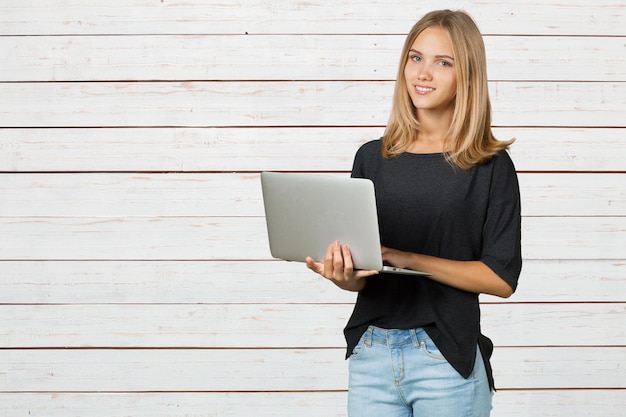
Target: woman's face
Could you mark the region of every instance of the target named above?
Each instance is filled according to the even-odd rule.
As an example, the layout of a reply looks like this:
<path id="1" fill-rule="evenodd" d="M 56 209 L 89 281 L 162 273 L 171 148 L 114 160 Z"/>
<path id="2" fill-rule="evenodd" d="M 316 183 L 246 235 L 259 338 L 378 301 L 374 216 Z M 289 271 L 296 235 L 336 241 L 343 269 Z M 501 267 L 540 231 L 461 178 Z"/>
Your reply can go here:
<path id="1" fill-rule="evenodd" d="M 447 32 L 443 27 L 433 26 L 422 31 L 415 40 L 410 49 L 408 58 L 404 71 L 406 85 L 411 99 L 417 110 L 418 114 L 423 111 L 444 112 L 453 111 L 457 84 L 455 63 L 453 49 Z"/>

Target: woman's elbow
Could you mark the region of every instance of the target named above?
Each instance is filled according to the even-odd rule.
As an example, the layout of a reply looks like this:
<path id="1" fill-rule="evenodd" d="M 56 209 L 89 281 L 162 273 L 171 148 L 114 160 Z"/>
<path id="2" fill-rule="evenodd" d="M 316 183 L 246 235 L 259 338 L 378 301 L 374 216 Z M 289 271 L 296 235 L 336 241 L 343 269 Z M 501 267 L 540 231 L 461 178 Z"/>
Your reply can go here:
<path id="1" fill-rule="evenodd" d="M 493 289 L 492 295 L 494 295 L 503 298 L 507 298 L 511 297 L 514 292 L 513 288 L 507 283 L 504 280 L 500 279 L 501 283 L 500 281 L 497 286 Z"/>

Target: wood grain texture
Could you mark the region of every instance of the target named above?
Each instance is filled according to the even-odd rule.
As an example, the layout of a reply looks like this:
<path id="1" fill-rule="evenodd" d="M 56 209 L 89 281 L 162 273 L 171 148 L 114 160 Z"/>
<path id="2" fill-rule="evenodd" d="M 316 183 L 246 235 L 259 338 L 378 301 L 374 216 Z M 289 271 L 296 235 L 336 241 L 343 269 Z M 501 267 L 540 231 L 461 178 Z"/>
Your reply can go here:
<path id="1" fill-rule="evenodd" d="M 391 8 L 387 2 L 366 0 L 327 0 L 303 3 L 257 0 L 247 1 L 244 8 L 240 2 L 232 0 L 196 0 L 181 2 L 155 2 L 144 0 L 122 0 L 106 1 L 73 0 L 60 3 L 54 0 L 5 0 L 0 26 L 2 35 L 77 34 L 101 35 L 106 34 L 194 34 L 325 33 L 342 33 L 353 34 L 390 33 L 405 34 L 419 17 L 428 11 L 443 8 L 466 9 L 473 15 L 484 34 L 567 35 L 623 35 L 624 4 L 619 0 L 603 0 L 592 3 L 582 0 L 573 0 L 561 5 L 550 2 L 517 0 L 504 2 L 492 0 L 479 3 L 469 0 L 425 0 L 418 4 L 408 0 L 396 1 Z"/>
<path id="2" fill-rule="evenodd" d="M 0 219 L 0 226 L 5 238 L 0 244 L 0 260 L 160 260 L 271 260 L 265 221 L 262 217 L 82 217 L 39 217 L 33 218 L 5 217 Z M 522 222 L 522 254 L 525 259 L 545 259 L 549 260 L 586 259 L 621 260 L 626 246 L 626 217 L 525 217 Z"/>
<path id="3" fill-rule="evenodd" d="M 349 172 L 355 152 L 362 143 L 381 137 L 384 131 L 382 126 L 374 127 L 186 128 L 30 128 L 0 129 L 0 172 L 199 172 L 282 170 L 289 171 L 338 171 Z M 518 170 L 552 172 L 624 172 L 625 149 L 622 128 L 530 128 L 514 127 L 510 128 L 494 128 L 494 134 L 501 139 L 517 138 L 511 149 L 511 154 Z"/>
<path id="4" fill-rule="evenodd" d="M 393 90 L 393 82 L 385 81 L 358 82 L 352 81 L 266 82 L 239 81 L 235 82 L 190 82 L 32 83 L 7 83 L 0 85 L 3 97 L 0 103 L 0 127 L 184 127 L 353 126 L 381 126 L 387 122 Z M 624 110 L 626 106 L 626 82 L 490 82 L 490 93 L 494 111 L 492 124 L 502 127 L 520 126 L 525 127 L 625 127 Z"/>
<path id="5" fill-rule="evenodd" d="M 0 206 L 0 217 L 31 217 L 48 216 L 71 217 L 110 216 L 129 217 L 177 217 L 264 216 L 259 174 L 219 173 L 187 174 L 183 173 L 153 174 L 31 174 L 17 173 L 3 175 L 0 190 L 5 204 Z M 522 216 L 626 216 L 626 174 L 608 174 L 520 173 L 519 178 L 522 200 Z M 332 174 L 346 178 L 347 173 Z"/>
<path id="6" fill-rule="evenodd" d="M 49 393 L 0 394 L 0 415 L 23 417 L 45 412 L 47 417 L 126 417 L 130 415 L 140 417 L 240 417 L 246 415 L 254 415 L 260 417 L 275 417 L 279 415 L 313 417 L 325 416 L 332 417 L 345 417 L 346 391 L 333 392 L 296 392 L 274 393 L 219 393 L 205 392 L 183 393 Z M 508 390 L 499 390 L 494 397 L 493 417 L 566 417 L 586 417 L 599 414 L 603 417 L 622 417 L 623 405 L 626 401 L 626 390 L 534 390 L 530 391 Z"/>
<path id="7" fill-rule="evenodd" d="M 300 264 L 274 260 L 269 256 L 259 185 L 259 171 L 272 170 L 347 175 L 359 145 L 382 135 L 389 112 L 397 63 L 405 33 L 423 12 L 446 7 L 467 9 L 477 20 L 487 48 L 494 131 L 498 139 L 518 138 L 511 151 L 522 189 L 524 265 L 517 292 L 509 299 L 480 295 L 484 331 L 496 344 L 493 362 L 498 390 L 494 399 L 493 417 L 622 417 L 626 408 L 625 362 L 626 270 L 625 96 L 626 6 L 619 0 L 553 2 L 537 1 L 436 1 L 321 0 L 316 2 L 204 0 L 4 0 L 0 6 L 0 396 L 0 417 L 136 417 L 345 416 L 347 377 L 342 330 L 357 295 L 340 290 Z"/>
<path id="8" fill-rule="evenodd" d="M 0 330 L 5 348 L 211 348 L 229 349 L 236 348 L 343 348 L 345 344 L 342 331 L 352 311 L 352 304 L 274 304 L 263 305 L 225 304 L 190 305 L 186 304 L 94 305 L 44 305 L 40 306 L 18 305 L 0 306 L 1 315 Z M 537 346 L 597 346 L 600 339 L 603 346 L 626 346 L 626 332 L 623 325 L 623 318 L 626 314 L 626 303 L 598 304 L 541 304 L 497 303 L 482 305 L 482 328 L 484 333 L 492 338 L 496 346 L 532 347 Z"/>
<path id="9" fill-rule="evenodd" d="M 237 304 L 314 303 L 354 303 L 356 295 L 339 289 L 319 276 L 310 272 L 303 264 L 278 261 L 119 261 L 0 261 L 0 273 L 3 289 L 0 293 L 0 304 L 165 304 L 213 304 L 218 303 Z M 504 300 L 497 297 L 481 295 L 482 301 L 488 303 L 528 302 L 539 303 L 626 303 L 626 262 L 594 260 L 533 260 L 525 259 L 517 291 L 511 299 Z"/>
<path id="10" fill-rule="evenodd" d="M 0 81 L 115 81 L 134 80 L 138 81 L 299 80 L 395 80 L 404 35 L 253 35 L 234 35 L 52 36 L 0 36 L 0 49 L 7 52 L 0 57 Z M 496 81 L 621 81 L 626 60 L 624 37 L 591 37 L 485 36 L 485 42 L 490 79 Z"/>
<path id="11" fill-rule="evenodd" d="M 347 385 L 347 364 L 344 359 L 345 349 L 132 349 L 76 349 L 46 350 L 4 350 L 0 356 L 0 365 L 7 376 L 0 380 L 0 392 L 48 392 L 52 391 L 69 392 L 240 391 L 329 391 L 344 390 Z M 625 347 L 602 347 L 602 355 L 596 355 L 598 347 L 550 347 L 512 348 L 502 347 L 494 351 L 493 362 L 496 384 L 501 389 L 566 389 L 585 388 L 589 389 L 626 388 L 626 372 L 622 364 Z"/>

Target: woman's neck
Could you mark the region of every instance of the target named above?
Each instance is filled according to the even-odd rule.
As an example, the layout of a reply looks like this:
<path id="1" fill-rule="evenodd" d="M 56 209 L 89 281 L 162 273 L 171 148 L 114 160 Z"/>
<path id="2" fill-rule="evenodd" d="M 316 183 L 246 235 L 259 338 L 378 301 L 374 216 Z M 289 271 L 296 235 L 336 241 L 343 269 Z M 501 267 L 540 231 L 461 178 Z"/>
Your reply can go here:
<path id="1" fill-rule="evenodd" d="M 443 152 L 445 139 L 449 129 L 452 117 L 452 112 L 437 113 L 421 111 L 417 113 L 420 126 L 420 130 L 417 136 L 406 151 L 413 153 L 439 153 Z"/>

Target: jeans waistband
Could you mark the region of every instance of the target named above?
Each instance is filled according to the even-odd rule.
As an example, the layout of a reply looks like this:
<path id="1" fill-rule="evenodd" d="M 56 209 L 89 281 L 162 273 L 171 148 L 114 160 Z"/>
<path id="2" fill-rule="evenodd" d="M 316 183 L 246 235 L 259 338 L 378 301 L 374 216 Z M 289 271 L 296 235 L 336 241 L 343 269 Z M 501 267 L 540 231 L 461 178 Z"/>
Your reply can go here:
<path id="1" fill-rule="evenodd" d="M 423 328 L 403 329 L 385 329 L 374 326 L 369 326 L 365 333 L 364 343 L 369 346 L 373 343 L 393 346 L 411 344 L 418 347 L 422 341 L 430 338 Z"/>

